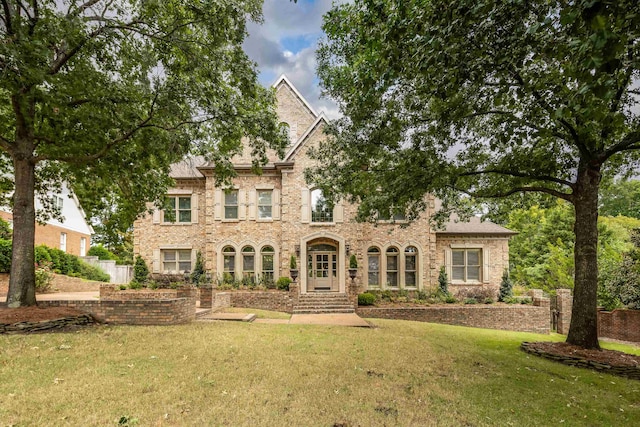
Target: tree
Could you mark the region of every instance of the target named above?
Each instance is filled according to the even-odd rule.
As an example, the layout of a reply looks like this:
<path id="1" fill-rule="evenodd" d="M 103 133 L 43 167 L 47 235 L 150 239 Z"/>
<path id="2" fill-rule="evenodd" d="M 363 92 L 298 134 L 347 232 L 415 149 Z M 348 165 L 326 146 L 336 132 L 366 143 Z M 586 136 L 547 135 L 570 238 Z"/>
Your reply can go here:
<path id="1" fill-rule="evenodd" d="M 147 282 L 149 278 L 149 270 L 147 265 L 144 259 L 139 255 L 135 257 L 134 270 L 134 276 L 133 280 L 138 283 L 143 284 Z"/>
<path id="2" fill-rule="evenodd" d="M 498 301 L 504 302 L 513 296 L 513 286 L 510 278 L 508 269 L 505 269 L 503 273 L 501 282 L 500 287 Z"/>
<path id="3" fill-rule="evenodd" d="M 598 188 L 604 173 L 627 173 L 637 164 L 640 139 L 637 80 L 640 57 L 640 4 L 636 1 L 508 1 L 466 0 L 456 1 L 363 0 L 336 6 L 325 16 L 323 27 L 328 37 L 318 50 L 319 75 L 326 94 L 338 101 L 344 117 L 330 126 L 331 143 L 322 146 L 315 152 L 323 166 L 306 174 L 315 184 L 360 204 L 360 218 L 370 218 L 373 211 L 401 205 L 414 218 L 425 206 L 425 192 L 440 197 L 444 207 L 436 217 L 442 219 L 460 202 L 489 198 L 502 198 L 521 193 L 540 192 L 568 201 L 575 207 L 575 284 L 572 322 L 567 342 L 588 348 L 598 348 L 596 298 L 598 281 L 597 248 Z"/>
<path id="4" fill-rule="evenodd" d="M 616 216 L 621 215 L 640 219 L 640 180 L 618 180 L 609 185 L 603 186 L 600 193 L 600 215 Z"/>
<path id="5" fill-rule="evenodd" d="M 128 221 L 145 212 L 144 200 L 160 201 L 171 181 L 168 176 L 169 165 L 184 156 L 189 150 L 203 152 L 215 167 L 220 181 L 228 178 L 233 171 L 229 158 L 242 150 L 241 138 L 246 137 L 253 154 L 255 168 L 266 162 L 266 148 L 282 150 L 287 137 L 277 124 L 273 93 L 258 84 L 255 67 L 242 50 L 247 19 L 261 20 L 261 2 L 257 0 L 170 0 L 160 1 L 120 0 L 6 1 L 0 7 L 0 66 L 2 73 L 0 84 L 0 164 L 4 166 L 2 176 L 13 174 L 12 204 L 14 227 L 12 269 L 8 297 L 9 307 L 35 304 L 34 257 L 34 194 L 39 193 L 48 213 L 54 209 L 46 194 L 59 188 L 63 179 L 82 192 L 83 199 L 107 204 L 116 202 Z M 0 189 L 8 190 L 3 179 Z"/>

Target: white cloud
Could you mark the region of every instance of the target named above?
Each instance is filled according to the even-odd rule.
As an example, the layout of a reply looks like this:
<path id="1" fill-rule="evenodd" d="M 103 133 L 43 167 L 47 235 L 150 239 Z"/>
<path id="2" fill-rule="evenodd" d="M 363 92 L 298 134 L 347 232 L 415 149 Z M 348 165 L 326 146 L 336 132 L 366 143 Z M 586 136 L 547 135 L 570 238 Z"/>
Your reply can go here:
<path id="1" fill-rule="evenodd" d="M 338 106 L 332 101 L 320 97 L 321 91 L 316 73 L 317 62 L 315 58 L 318 40 L 322 35 L 321 24 L 323 15 L 331 8 L 332 0 L 305 1 L 301 0 L 295 3 L 285 0 L 265 0 L 263 8 L 264 16 L 264 24 L 248 24 L 249 36 L 244 45 L 245 50 L 251 59 L 257 63 L 261 82 L 265 85 L 271 85 L 281 74 L 285 74 L 312 106 L 318 111 L 324 111 L 329 118 L 339 117 Z M 288 41 L 296 47 L 287 48 L 282 44 Z"/>

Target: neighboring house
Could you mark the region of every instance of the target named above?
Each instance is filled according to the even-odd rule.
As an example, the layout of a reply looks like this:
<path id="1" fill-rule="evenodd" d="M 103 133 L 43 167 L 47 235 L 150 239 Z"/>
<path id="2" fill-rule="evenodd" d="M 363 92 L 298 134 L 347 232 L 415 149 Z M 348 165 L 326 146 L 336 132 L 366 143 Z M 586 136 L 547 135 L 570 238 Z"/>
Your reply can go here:
<path id="1" fill-rule="evenodd" d="M 318 114 L 283 75 L 275 84 L 279 118 L 289 126 L 291 145 L 281 160 L 272 152 L 261 176 L 253 173 L 248 152 L 234 159 L 237 175 L 228 191 L 216 187 L 212 167 L 201 159 L 190 159 L 174 165 L 171 174 L 177 185 L 168 191 L 166 208 L 136 221 L 134 225 L 134 252 L 147 261 L 153 273 L 181 274 L 194 268 L 197 250 L 202 252 L 206 268 L 214 277 L 257 278 L 272 280 L 289 275 L 289 260 L 292 253 L 298 260 L 300 293 L 304 294 L 316 292 L 348 293 L 348 263 L 350 254 L 356 254 L 360 268 L 356 279 L 361 289 L 421 290 L 436 287 L 440 266 L 446 266 L 453 292 L 465 288 L 490 288 L 497 292 L 503 271 L 508 265 L 508 239 L 514 233 L 502 227 L 475 218 L 469 223 L 451 223 L 441 232 L 429 227 L 428 219 L 434 210 L 435 200 L 429 196 L 428 208 L 421 218 L 405 228 L 400 227 L 402 218 L 374 223 L 355 223 L 356 206 L 338 202 L 332 209 L 327 206 L 320 190 L 305 182 L 303 170 L 314 163 L 307 155 L 309 149 L 326 138 L 323 129 L 327 122 L 323 114 Z"/>
<path id="2" fill-rule="evenodd" d="M 35 238 L 35 245 L 46 245 L 52 248 L 57 248 L 74 255 L 81 256 L 85 256 L 89 249 L 91 237 L 93 233 L 93 229 L 88 223 L 84 213 L 77 198 L 71 193 L 66 185 L 63 184 L 61 193 L 57 194 L 49 194 L 48 197 L 52 198 L 60 209 L 63 220 L 50 219 L 43 225 L 36 223 Z M 0 217 L 8 221 L 12 225 L 12 215 L 11 210 L 0 206 Z M 36 210 L 42 209 L 42 203 L 36 196 L 35 205 Z"/>

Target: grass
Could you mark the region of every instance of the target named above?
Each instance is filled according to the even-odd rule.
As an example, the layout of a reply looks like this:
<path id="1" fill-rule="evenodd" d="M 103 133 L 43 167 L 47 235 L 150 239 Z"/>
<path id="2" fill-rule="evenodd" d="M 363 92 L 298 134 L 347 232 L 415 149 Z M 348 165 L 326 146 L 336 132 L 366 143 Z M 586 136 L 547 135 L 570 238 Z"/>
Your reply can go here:
<path id="1" fill-rule="evenodd" d="M 558 335 L 546 336 L 403 321 L 375 319 L 376 329 L 230 322 L 197 323 L 170 327 L 100 327 L 75 333 L 0 337 L 0 425 L 114 425 L 165 426 L 217 425 L 286 426 L 290 425 L 327 426 L 342 423 L 349 426 L 509 425 L 520 426 L 559 425 L 634 425 L 640 417 L 640 382 L 566 366 L 526 354 L 518 349 L 521 341 L 562 340 Z M 604 345 L 638 354 L 640 349 L 616 344 Z"/>

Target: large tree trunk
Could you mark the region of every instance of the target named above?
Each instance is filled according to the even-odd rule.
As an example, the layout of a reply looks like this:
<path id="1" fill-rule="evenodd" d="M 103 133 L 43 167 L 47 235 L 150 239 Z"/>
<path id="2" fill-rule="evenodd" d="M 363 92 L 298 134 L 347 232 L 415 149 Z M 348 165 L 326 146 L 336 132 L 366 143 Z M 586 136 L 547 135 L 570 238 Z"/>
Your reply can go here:
<path id="1" fill-rule="evenodd" d="M 31 154 L 14 154 L 13 159 L 15 178 L 15 189 L 13 199 L 14 203 L 13 210 L 13 230 L 12 259 L 9 288 L 7 298 L 7 305 L 12 308 L 24 306 L 32 306 L 36 304 L 35 291 L 34 249 L 35 231 L 35 212 L 34 199 L 35 177 L 35 165 Z"/>
<path id="2" fill-rule="evenodd" d="M 601 175 L 599 165 L 586 164 L 581 162 L 579 168 L 574 194 L 575 218 L 574 230 L 576 239 L 574 252 L 575 262 L 575 279 L 574 296 L 571 322 L 567 342 L 585 348 L 599 348 L 597 325 L 598 259 L 597 255 L 598 233 L 597 223 L 598 215 L 598 194 Z"/>

